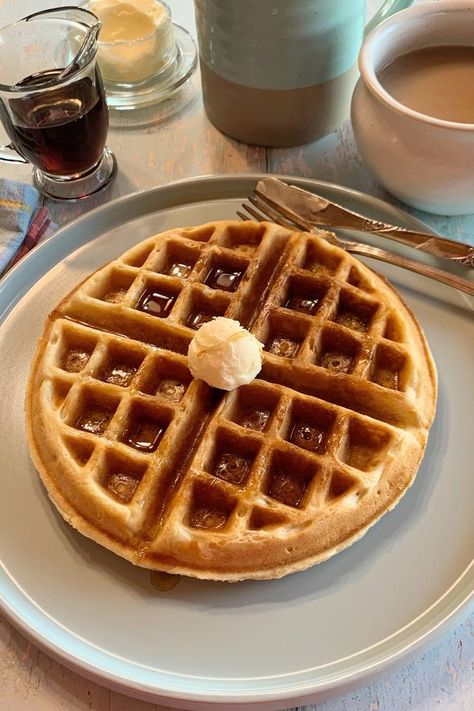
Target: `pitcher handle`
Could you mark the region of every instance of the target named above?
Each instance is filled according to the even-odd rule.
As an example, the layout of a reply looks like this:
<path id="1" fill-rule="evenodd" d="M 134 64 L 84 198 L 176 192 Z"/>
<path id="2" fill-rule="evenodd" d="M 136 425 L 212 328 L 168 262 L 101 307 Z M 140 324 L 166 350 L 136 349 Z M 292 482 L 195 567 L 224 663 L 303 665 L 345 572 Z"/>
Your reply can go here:
<path id="1" fill-rule="evenodd" d="M 29 162 L 22 156 L 22 155 L 18 153 L 13 144 L 7 145 L 0 145 L 0 162 L 17 163 L 25 164 Z"/>
<path id="2" fill-rule="evenodd" d="M 396 12 L 408 8 L 413 2 L 413 0 L 387 0 L 367 24 L 364 31 L 366 35 L 381 22 L 389 17 Z"/>

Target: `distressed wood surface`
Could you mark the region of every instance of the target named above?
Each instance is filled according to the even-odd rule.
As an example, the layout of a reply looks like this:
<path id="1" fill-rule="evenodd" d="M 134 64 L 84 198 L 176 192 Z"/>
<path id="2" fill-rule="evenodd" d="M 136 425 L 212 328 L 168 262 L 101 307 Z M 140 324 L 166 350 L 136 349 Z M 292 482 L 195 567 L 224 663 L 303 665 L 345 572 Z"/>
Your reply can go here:
<path id="1" fill-rule="evenodd" d="M 108 142 L 118 158 L 119 172 L 111 188 L 95 197 L 74 205 L 48 205 L 54 220 L 62 225 L 83 212 L 117 196 L 191 176 L 243 172 L 269 172 L 295 174 L 333 182 L 364 191 L 396 203 L 371 177 L 362 164 L 356 150 L 349 122 L 322 141 L 296 149 L 266 149 L 247 146 L 226 138 L 210 125 L 204 114 L 197 82 L 194 97 L 184 110 L 169 120 L 156 120 L 145 127 L 131 128 L 126 120 L 113 118 Z M 474 615 L 445 634 L 407 665 L 384 676 L 355 692 L 304 708 L 308 711 L 403 711 L 407 709 L 418 711 L 471 711 L 474 707 Z M 85 679 L 61 665 L 39 650 L 5 620 L 0 617 L 0 711 L 158 711 L 168 708 L 131 699 Z M 442 233 L 474 242 L 474 216 L 456 218 L 436 217 L 409 210 Z M 0 26 L 34 11 L 61 4 L 72 4 L 70 0 L 0 0 Z M 193 29 L 192 0 L 168 0 L 176 22 Z M 30 168 L 23 166 L 0 165 L 0 176 L 30 181 Z M 377 0 L 373 0 L 368 7 L 377 6 Z"/>

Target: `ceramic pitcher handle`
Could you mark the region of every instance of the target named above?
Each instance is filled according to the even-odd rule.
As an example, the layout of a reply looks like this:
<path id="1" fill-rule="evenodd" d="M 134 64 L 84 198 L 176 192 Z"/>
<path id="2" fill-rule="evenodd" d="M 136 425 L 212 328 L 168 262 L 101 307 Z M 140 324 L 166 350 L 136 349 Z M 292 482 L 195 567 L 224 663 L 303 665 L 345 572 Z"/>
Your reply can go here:
<path id="1" fill-rule="evenodd" d="M 29 162 L 25 158 L 18 153 L 12 144 L 5 146 L 0 144 L 0 161 L 3 162 L 16 163 L 20 163 L 24 164 Z"/>
<path id="2" fill-rule="evenodd" d="M 365 28 L 365 34 L 367 34 L 381 22 L 389 17 L 396 12 L 408 8 L 413 2 L 413 0 L 387 0 L 367 24 Z"/>

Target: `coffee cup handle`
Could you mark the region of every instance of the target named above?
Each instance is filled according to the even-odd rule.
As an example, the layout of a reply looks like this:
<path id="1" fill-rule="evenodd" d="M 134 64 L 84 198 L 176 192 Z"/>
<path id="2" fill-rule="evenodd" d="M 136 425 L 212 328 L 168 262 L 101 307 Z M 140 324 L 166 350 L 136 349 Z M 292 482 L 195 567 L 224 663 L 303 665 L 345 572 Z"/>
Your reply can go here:
<path id="1" fill-rule="evenodd" d="M 381 22 L 389 17 L 396 12 L 408 8 L 413 2 L 413 0 L 387 0 L 367 24 L 365 28 L 365 34 L 367 34 Z"/>
<path id="2" fill-rule="evenodd" d="M 19 163 L 24 164 L 29 162 L 22 155 L 18 153 L 13 144 L 8 145 L 0 145 L 0 162 Z"/>

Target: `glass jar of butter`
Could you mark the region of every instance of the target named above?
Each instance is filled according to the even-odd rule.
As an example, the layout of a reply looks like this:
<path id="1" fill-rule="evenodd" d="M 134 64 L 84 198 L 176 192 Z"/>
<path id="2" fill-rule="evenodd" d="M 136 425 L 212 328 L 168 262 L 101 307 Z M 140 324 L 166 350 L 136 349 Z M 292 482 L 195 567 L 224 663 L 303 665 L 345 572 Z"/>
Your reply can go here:
<path id="1" fill-rule="evenodd" d="M 119 109 L 131 109 L 158 102 L 173 96 L 194 73 L 197 66 L 197 54 L 194 41 L 187 31 L 173 23 L 170 9 L 166 3 L 159 0 L 88 0 L 84 5 L 99 18 L 102 26 L 99 39 L 98 62 L 105 85 L 109 107 Z"/>
<path id="2" fill-rule="evenodd" d="M 147 80 L 165 70 L 176 59 L 176 46 L 170 9 L 167 5 L 157 0 L 91 0 L 87 7 L 100 19 L 102 26 L 99 41 L 98 59 L 103 79 L 107 82 L 126 86 Z"/>

